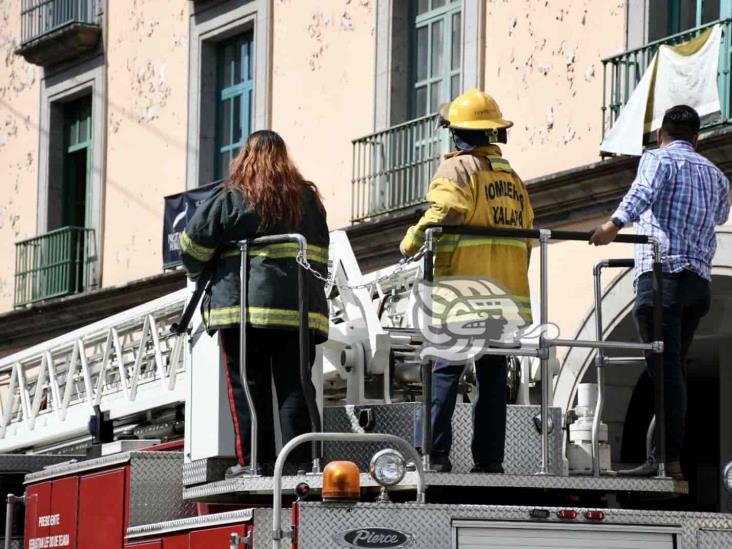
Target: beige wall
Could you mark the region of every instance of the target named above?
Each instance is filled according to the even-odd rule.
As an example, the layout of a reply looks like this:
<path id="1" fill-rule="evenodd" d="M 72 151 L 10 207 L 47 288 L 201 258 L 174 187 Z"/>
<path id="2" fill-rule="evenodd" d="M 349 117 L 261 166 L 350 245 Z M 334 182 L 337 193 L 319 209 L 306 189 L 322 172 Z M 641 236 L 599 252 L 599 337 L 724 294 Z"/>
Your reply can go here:
<path id="1" fill-rule="evenodd" d="M 535 0 L 487 0 L 484 88 L 497 99 L 505 117 L 516 123 L 509 133 L 509 143 L 504 152 L 523 179 L 529 179 L 586 164 L 598 160 L 601 137 L 602 75 L 601 59 L 622 50 L 624 42 L 625 10 L 623 1 L 569 0 L 557 1 Z"/>
<path id="2" fill-rule="evenodd" d="M 577 333 L 585 317 L 594 305 L 594 289 L 593 266 L 602 259 L 633 258 L 634 250 L 631 244 L 616 243 L 600 247 L 591 246 L 584 242 L 552 242 L 549 247 L 549 308 L 548 313 L 550 322 L 559 326 L 562 338 L 573 338 Z M 532 300 L 538 301 L 540 295 L 539 272 L 539 248 L 534 246 L 531 260 L 530 277 Z M 554 227 L 556 229 L 576 231 L 590 231 L 603 222 L 607 221 L 607 217 L 598 217 L 581 223 Z M 620 269 L 604 269 L 602 279 L 604 289 L 620 273 Z M 557 353 L 560 360 L 566 354 L 567 348 L 560 348 Z M 633 234 L 635 230 L 630 226 L 621 232 Z M 732 226 L 732 214 L 725 225 Z"/>
<path id="3" fill-rule="evenodd" d="M 272 128 L 281 133 L 304 176 L 317 184 L 324 198 L 331 230 L 350 224 L 350 187 L 352 163 L 351 140 L 371 132 L 373 125 L 375 49 L 374 36 L 374 0 L 331 1 L 311 0 L 281 0 L 274 3 L 274 12 Z"/>
<path id="4" fill-rule="evenodd" d="M 107 155 L 104 224 L 103 286 L 115 285 L 161 272 L 162 266 L 161 247 L 163 196 L 185 190 L 188 56 L 188 2 L 171 2 L 167 0 L 138 0 L 134 3 L 109 1 L 108 50 L 108 104 Z"/>
<path id="5" fill-rule="evenodd" d="M 185 188 L 186 153 L 189 3 L 163 0 L 137 0 L 133 2 L 109 2 L 108 49 L 108 95 L 104 227 L 103 286 L 115 285 L 161 272 L 162 197 Z M 623 48 L 624 3 L 569 0 L 563 2 L 486 0 L 485 88 L 497 97 L 506 116 L 516 121 L 505 153 L 525 179 L 596 161 L 599 140 L 602 75 L 600 59 Z M 326 201 L 331 229 L 348 225 L 350 216 L 351 140 L 372 131 L 374 115 L 375 46 L 375 0 L 273 0 L 272 127 L 283 134 L 303 174 L 318 184 Z M 5 62 L 0 64 L 0 167 L 4 175 L 0 207 L 0 313 L 12 307 L 15 241 L 36 234 L 39 70 L 13 54 L 20 35 L 20 0 L 0 1 L 0 34 Z M 598 258 L 629 254 L 624 245 L 599 250 L 580 244 L 552 244 L 551 266 L 554 279 L 549 312 L 569 337 L 591 302 L 591 266 Z M 538 260 L 533 262 L 532 275 L 536 280 Z"/>
<path id="6" fill-rule="evenodd" d="M 575 336 L 585 315 L 589 312 L 593 304 L 594 289 L 593 266 L 602 259 L 633 258 L 633 245 L 625 244 L 613 244 L 602 247 L 591 246 L 585 242 L 561 241 L 551 241 L 548 253 L 549 293 L 549 321 L 559 327 L 562 338 L 571 338 Z M 537 245 L 532 252 L 530 275 L 532 301 L 538 302 L 540 297 L 539 260 L 539 250 Z M 606 221 L 607 217 L 599 217 L 581 223 L 554 227 L 558 229 L 576 231 L 590 231 L 598 225 Z M 617 274 L 617 270 L 607 269 L 603 275 L 603 286 L 607 285 Z M 560 359 L 566 354 L 567 348 L 559 348 L 556 353 Z M 623 230 L 632 234 L 633 228 Z"/>
<path id="7" fill-rule="evenodd" d="M 26 63 L 24 59 L 13 54 L 19 43 L 21 0 L 3 0 L 0 4 L 0 91 L 0 193 L 0 312 L 10 310 L 13 302 L 15 263 L 15 242 L 36 235 L 36 219 L 39 95 L 40 68 Z"/>

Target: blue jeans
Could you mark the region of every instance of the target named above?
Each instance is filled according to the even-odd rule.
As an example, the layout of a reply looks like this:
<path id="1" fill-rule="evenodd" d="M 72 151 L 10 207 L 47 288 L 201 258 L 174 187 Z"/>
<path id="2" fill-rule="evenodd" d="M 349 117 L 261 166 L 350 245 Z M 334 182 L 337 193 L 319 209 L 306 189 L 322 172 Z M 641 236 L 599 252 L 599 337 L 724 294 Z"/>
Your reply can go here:
<path id="1" fill-rule="evenodd" d="M 507 390 L 507 368 L 505 356 L 487 355 L 476 361 L 477 397 L 473 404 L 473 434 L 471 447 L 473 460 L 477 464 L 502 463 L 504 458 L 506 422 Z M 456 403 L 460 379 L 465 365 L 456 365 L 437 361 L 433 364 L 432 377 L 432 388 L 433 394 L 431 410 L 432 417 L 433 453 L 449 454 L 452 443 L 452 418 Z M 421 429 L 418 434 L 421 438 Z"/>
<path id="2" fill-rule="evenodd" d="M 696 330 L 702 317 L 708 313 L 711 302 L 709 282 L 692 271 L 686 270 L 677 273 L 664 273 L 662 293 L 663 313 L 663 332 L 664 351 L 663 355 L 666 434 L 666 462 L 679 461 L 683 441 L 687 406 L 686 373 L 685 362 Z M 637 328 L 642 341 L 649 342 L 653 340 L 653 277 L 651 272 L 641 274 L 637 282 L 635 307 L 633 313 Z M 647 371 L 653 380 L 655 367 L 653 354 L 647 354 Z"/>

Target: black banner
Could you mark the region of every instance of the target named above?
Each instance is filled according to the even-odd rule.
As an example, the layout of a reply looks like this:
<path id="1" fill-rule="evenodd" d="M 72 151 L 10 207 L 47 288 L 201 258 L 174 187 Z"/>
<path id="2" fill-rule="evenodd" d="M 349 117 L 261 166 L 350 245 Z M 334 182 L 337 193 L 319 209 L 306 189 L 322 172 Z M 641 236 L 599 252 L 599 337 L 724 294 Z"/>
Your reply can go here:
<path id="1" fill-rule="evenodd" d="M 194 214 L 199 205 L 213 195 L 221 186 L 222 182 L 216 182 L 199 188 L 165 197 L 163 237 L 163 269 L 169 269 L 181 265 L 180 248 L 180 234 Z"/>

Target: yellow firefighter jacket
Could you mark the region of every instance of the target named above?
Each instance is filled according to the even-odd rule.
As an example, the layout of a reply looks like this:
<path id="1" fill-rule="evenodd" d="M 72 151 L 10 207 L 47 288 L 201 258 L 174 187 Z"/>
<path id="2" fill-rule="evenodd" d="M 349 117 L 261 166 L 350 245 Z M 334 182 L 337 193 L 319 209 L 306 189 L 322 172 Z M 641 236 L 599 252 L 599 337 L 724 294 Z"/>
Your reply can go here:
<path id="1" fill-rule="evenodd" d="M 468 152 L 457 152 L 446 155 L 431 183 L 427 196 L 430 207 L 416 224 L 409 229 L 400 246 L 403 255 L 414 255 L 424 242 L 424 230 L 431 225 L 462 225 L 484 227 L 519 228 L 533 228 L 534 215 L 525 186 L 495 145 L 487 145 Z M 501 287 L 516 301 L 525 320 L 531 322 L 529 287 L 527 270 L 530 242 L 525 239 L 515 239 L 453 235 L 442 235 L 436 240 L 435 277 L 458 276 L 487 278 Z"/>

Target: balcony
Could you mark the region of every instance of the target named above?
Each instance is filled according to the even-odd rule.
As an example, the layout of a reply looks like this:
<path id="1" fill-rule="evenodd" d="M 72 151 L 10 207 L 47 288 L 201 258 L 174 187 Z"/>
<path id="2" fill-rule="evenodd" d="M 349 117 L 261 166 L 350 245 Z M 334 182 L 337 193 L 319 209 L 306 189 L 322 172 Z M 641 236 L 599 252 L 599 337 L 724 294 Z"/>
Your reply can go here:
<path id="1" fill-rule="evenodd" d="M 429 115 L 353 140 L 352 210 L 351 215 L 352 224 L 387 215 L 424 202 L 429 183 L 442 155 L 449 149 L 447 139 L 435 130 L 436 115 Z"/>
<path id="2" fill-rule="evenodd" d="M 16 242 L 15 290 L 14 306 L 19 307 L 45 300 L 84 291 L 90 283 L 91 267 L 96 260 L 94 249 L 94 230 L 78 227 L 64 227 L 43 235 Z"/>
<path id="3" fill-rule="evenodd" d="M 48 66 L 77 56 L 82 53 L 96 48 L 102 32 L 97 17 L 97 0 L 23 0 L 21 11 L 21 46 L 15 53 L 22 56 L 30 63 L 42 66 Z"/>
<path id="4" fill-rule="evenodd" d="M 626 104 L 653 58 L 660 45 L 673 45 L 688 41 L 707 29 L 718 24 L 722 24 L 722 41 L 720 53 L 718 80 L 721 109 L 721 116 L 707 121 L 702 118 L 702 129 L 710 129 L 730 122 L 730 103 L 731 99 L 730 90 L 731 79 L 730 74 L 730 34 L 732 30 L 732 19 L 721 19 L 667 37 L 648 44 L 602 60 L 603 68 L 603 86 L 602 129 L 603 137 L 616 121 L 622 108 Z"/>

